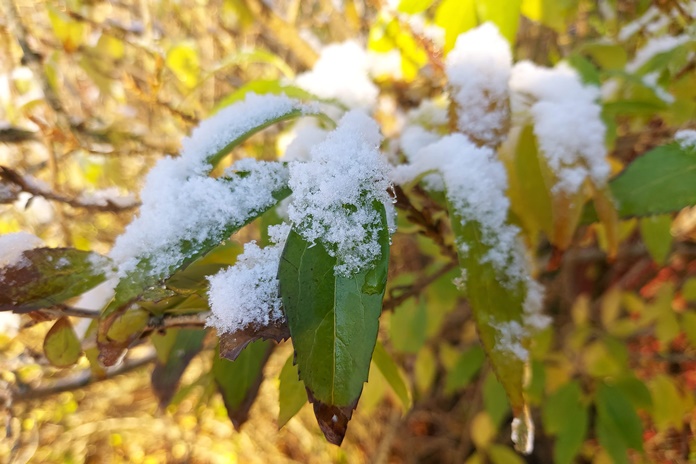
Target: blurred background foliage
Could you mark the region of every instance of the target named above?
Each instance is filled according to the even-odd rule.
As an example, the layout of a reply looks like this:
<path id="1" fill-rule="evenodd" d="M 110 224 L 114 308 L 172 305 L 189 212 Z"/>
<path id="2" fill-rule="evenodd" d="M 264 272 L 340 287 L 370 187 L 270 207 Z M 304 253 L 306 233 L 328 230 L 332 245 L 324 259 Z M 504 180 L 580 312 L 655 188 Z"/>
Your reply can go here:
<path id="1" fill-rule="evenodd" d="M 522 458 L 510 449 L 510 412 L 504 392 L 487 365 L 466 306 L 451 283 L 457 271 L 446 273 L 417 296 L 385 311 L 381 321 L 386 356 L 378 355 L 342 448 L 326 444 L 307 405 L 291 420 L 294 411 L 278 407 L 278 376 L 292 375 L 287 342 L 274 352 L 265 368 L 267 376 L 241 430 L 234 429 L 210 376 L 215 340 L 203 338 L 176 391 L 171 386 L 171 403 L 163 408 L 150 386 L 151 367 L 158 357 L 148 346 L 137 347 L 115 372 L 93 372 L 85 357 L 72 369 L 51 368 L 40 346 L 51 325 L 23 315 L 19 332 L 8 317 L 0 321 L 0 371 L 7 435 L 0 443 L 0 459 L 15 462 L 518 462 L 696 462 L 694 391 L 696 384 L 696 214 L 688 208 L 678 213 L 623 220 L 620 226 L 621 247 L 614 261 L 607 261 L 602 226 L 583 226 L 562 259 L 549 247 L 540 246 L 541 278 L 549 293 L 547 308 L 555 323 L 537 339 L 529 394 L 535 404 L 538 433 L 534 454 Z M 180 138 L 205 116 L 239 98 L 239 91 L 278 92 L 282 81 L 313 67 L 321 45 L 356 37 L 374 52 L 400 51 L 401 76 L 376 76 L 381 94 L 376 116 L 387 136 L 395 135 L 398 113 L 441 91 L 442 58 L 459 33 L 492 19 L 514 44 L 514 57 L 550 66 L 565 58 L 589 82 L 614 91 L 604 97 L 603 110 L 615 172 L 650 149 L 671 140 L 676 129 L 694 125 L 696 87 L 694 47 L 677 47 L 636 70 L 626 70 L 637 51 L 651 38 L 688 32 L 693 35 L 694 1 L 548 0 L 405 0 L 389 4 L 379 1 L 220 0 L 52 1 L 2 0 L 0 33 L 0 161 L 6 181 L 15 172 L 32 178 L 25 186 L 5 182 L 0 190 L 0 233 L 30 230 L 51 245 L 106 252 L 132 216 L 143 175 L 162 155 L 178 152 Z M 403 230 L 393 238 L 391 294 L 413 286 L 421 272 L 440 269 L 445 261 L 429 238 Z M 238 151 L 238 156 L 276 158 L 279 128 L 260 133 Z M 444 29 L 444 51 L 433 47 L 398 11 Z M 260 234 L 252 226 L 241 232 L 240 242 Z"/>

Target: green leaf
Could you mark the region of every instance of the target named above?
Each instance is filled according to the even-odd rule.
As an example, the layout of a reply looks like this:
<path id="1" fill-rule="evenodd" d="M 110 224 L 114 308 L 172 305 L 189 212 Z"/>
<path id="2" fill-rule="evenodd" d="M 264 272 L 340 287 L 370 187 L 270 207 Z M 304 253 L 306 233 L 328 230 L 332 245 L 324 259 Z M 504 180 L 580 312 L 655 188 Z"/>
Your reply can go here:
<path id="1" fill-rule="evenodd" d="M 642 452 L 642 427 L 640 419 L 632 405 L 618 388 L 605 384 L 600 384 L 596 395 L 597 421 L 597 434 L 600 443 L 617 463 L 628 463 L 627 449 L 631 448 Z"/>
<path id="2" fill-rule="evenodd" d="M 437 359 L 430 348 L 427 346 L 420 350 L 416 358 L 414 368 L 415 384 L 417 389 L 421 394 L 425 395 L 431 388 L 436 375 L 438 366 Z"/>
<path id="3" fill-rule="evenodd" d="M 513 46 L 516 42 L 516 37 L 520 19 L 521 0 L 480 0 L 475 2 L 479 23 L 483 23 L 489 21 L 495 24 L 498 28 L 500 32 L 508 41 Z"/>
<path id="4" fill-rule="evenodd" d="M 279 378 L 279 405 L 278 428 L 282 428 L 290 419 L 296 415 L 307 402 L 307 394 L 303 382 L 299 380 L 298 370 L 293 361 L 294 355 L 290 355 L 286 361 L 281 371 Z"/>
<path id="5" fill-rule="evenodd" d="M 27 312 L 53 306 L 83 293 L 106 280 L 106 272 L 110 271 L 111 264 L 109 259 L 95 253 L 67 248 L 38 248 L 24 251 L 19 262 L 0 269 L 0 311 Z"/>
<path id="6" fill-rule="evenodd" d="M 389 319 L 389 329 L 390 339 L 392 344 L 396 350 L 406 353 L 416 353 L 421 349 L 427 338 L 428 318 L 428 309 L 422 299 L 412 298 L 407 300 L 394 310 Z"/>
<path id="7" fill-rule="evenodd" d="M 434 2 L 434 0 L 401 0 L 397 7 L 397 11 L 408 14 L 415 14 L 420 13 L 428 9 Z"/>
<path id="8" fill-rule="evenodd" d="M 672 238 L 671 230 L 672 220 L 671 215 L 661 215 L 645 217 L 640 219 L 640 230 L 643 241 L 655 262 L 660 265 L 664 264 L 672 247 Z"/>
<path id="9" fill-rule="evenodd" d="M 43 347 L 45 355 L 51 364 L 57 367 L 68 367 L 76 363 L 80 358 L 82 351 L 80 342 L 76 334 L 68 317 L 60 317 L 54 324 L 48 332 L 44 340 Z"/>
<path id="10" fill-rule="evenodd" d="M 474 346 L 461 354 L 454 365 L 447 373 L 444 390 L 445 394 L 450 394 L 468 385 L 481 368 L 485 359 L 485 354 L 482 348 L 478 346 Z"/>
<path id="11" fill-rule="evenodd" d="M 665 431 L 672 427 L 680 430 L 683 426 L 684 417 L 688 410 L 685 406 L 682 395 L 676 386 L 673 380 L 662 374 L 661 374 L 650 380 L 649 387 L 652 396 L 653 406 L 652 416 L 656 427 L 658 431 Z"/>
<path id="12" fill-rule="evenodd" d="M 487 449 L 486 452 L 492 464 L 524 464 L 525 460 L 517 453 L 510 448 L 504 445 L 494 444 Z"/>
<path id="13" fill-rule="evenodd" d="M 376 365 L 400 400 L 405 411 L 408 411 L 412 406 L 411 396 L 405 381 L 397 365 L 391 356 L 387 352 L 381 343 L 377 341 L 373 354 L 373 361 Z"/>
<path id="14" fill-rule="evenodd" d="M 436 25 L 442 27 L 445 32 L 445 42 L 444 49 L 447 53 L 454 47 L 457 37 L 462 33 L 477 26 L 478 22 L 476 8 L 476 2 L 473 0 L 442 0 L 436 10 L 434 21 Z"/>
<path id="15" fill-rule="evenodd" d="M 306 100 L 318 100 L 318 98 L 301 88 L 288 84 L 283 83 L 283 81 L 275 79 L 271 80 L 263 80 L 259 79 L 248 82 L 230 94 L 225 97 L 216 104 L 213 110 L 213 114 L 225 107 L 237 102 L 244 100 L 248 93 L 255 93 L 260 95 L 267 94 L 279 95 L 284 94 L 291 98 Z"/>
<path id="16" fill-rule="evenodd" d="M 688 310 L 682 314 L 681 322 L 686 336 L 689 342 L 692 347 L 696 347 L 696 313 L 692 310 Z"/>
<path id="17" fill-rule="evenodd" d="M 217 349 L 214 356 L 212 371 L 216 385 L 222 396 L 229 417 L 237 430 L 247 420 L 249 411 L 256 397 L 263 378 L 263 368 L 275 345 L 269 341 L 255 341 L 247 346 L 234 362 L 219 356 Z"/>
<path id="18" fill-rule="evenodd" d="M 158 361 L 155 366 L 152 372 L 151 379 L 152 388 L 159 401 L 160 408 L 164 408 L 169 404 L 175 393 L 178 387 L 180 379 L 188 365 L 195 356 L 201 350 L 206 331 L 201 329 L 169 329 L 170 332 L 174 332 L 174 340 L 171 346 L 168 350 L 165 363 Z"/>
<path id="19" fill-rule="evenodd" d="M 506 417 L 510 409 L 505 390 L 496 377 L 494 373 L 489 371 L 486 376 L 483 387 L 483 399 L 484 407 L 496 427 L 500 427 L 504 418 Z"/>
<path id="20" fill-rule="evenodd" d="M 621 217 L 642 216 L 653 215 L 678 211 L 685 207 L 696 204 L 696 189 L 692 186 L 696 185 L 696 149 L 686 149 L 674 143 L 654 148 L 649 151 L 629 165 L 618 177 L 611 181 L 610 186 L 612 193 L 618 204 L 618 210 Z"/>
<path id="21" fill-rule="evenodd" d="M 531 428 L 528 405 L 524 396 L 524 384 L 526 361 L 510 350 L 500 348 L 500 324 L 517 324 L 523 327 L 523 304 L 526 292 L 523 284 L 506 285 L 493 264 L 484 260 L 490 248 L 483 244 L 481 238 L 483 234 L 478 223 L 471 221 L 465 223 L 451 206 L 449 210 L 456 243 L 467 247 L 466 254 L 459 253 L 460 266 L 467 271 L 466 295 L 471 307 L 474 321 L 485 352 L 499 380 L 505 389 L 514 415 L 526 430 L 520 430 L 518 434 L 518 450 L 524 451 L 527 438 L 523 434 Z"/>
<path id="22" fill-rule="evenodd" d="M 590 56 L 595 63 L 603 69 L 623 70 L 627 62 L 627 53 L 625 48 L 621 45 L 605 41 L 589 41 L 584 43 L 579 47 L 578 52 Z"/>
<path id="23" fill-rule="evenodd" d="M 331 257 L 322 244 L 311 245 L 295 232 L 291 231 L 284 250 L 279 270 L 280 290 L 297 358 L 300 376 L 317 399 L 323 402 L 346 407 L 358 398 L 369 369 L 369 364 L 376 339 L 379 315 L 381 311 L 382 293 L 365 294 L 361 291 L 366 282 L 367 272 L 362 272 L 348 278 L 334 275 L 335 258 Z M 380 265 L 387 266 L 383 256 Z"/>
<path id="24" fill-rule="evenodd" d="M 577 381 L 571 381 L 554 392 L 543 405 L 543 412 L 542 417 L 545 431 L 556 436 L 556 440 L 554 444 L 554 463 L 572 463 L 580 450 L 587 434 L 589 419 L 588 410 L 582 401 L 582 391 L 580 385 Z"/>

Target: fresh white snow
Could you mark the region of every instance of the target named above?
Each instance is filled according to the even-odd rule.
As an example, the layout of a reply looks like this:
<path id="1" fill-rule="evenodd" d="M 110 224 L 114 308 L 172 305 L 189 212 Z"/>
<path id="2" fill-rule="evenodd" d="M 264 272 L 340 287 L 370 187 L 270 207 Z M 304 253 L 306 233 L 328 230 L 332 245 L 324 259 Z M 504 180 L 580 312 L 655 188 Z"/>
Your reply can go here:
<path id="1" fill-rule="evenodd" d="M 24 258 L 22 256 L 25 251 L 44 246 L 44 241 L 29 232 L 17 232 L 8 234 L 0 235 L 0 267 L 14 266 L 21 263 Z"/>
<path id="2" fill-rule="evenodd" d="M 361 111 L 354 110 L 345 114 L 335 130 L 327 134 L 326 138 L 311 148 L 311 161 L 289 163 L 290 174 L 289 185 L 293 193 L 288 208 L 288 217 L 300 235 L 309 242 L 321 241 L 332 256 L 339 258 L 335 271 L 342 275 L 350 275 L 364 268 L 378 257 L 381 253 L 378 241 L 378 233 L 381 226 L 381 217 L 371 206 L 375 200 L 386 205 L 388 215 L 392 214 L 393 208 L 387 190 L 390 186 L 388 175 L 390 167 L 378 149 L 382 139 L 377 123 Z"/>
<path id="3" fill-rule="evenodd" d="M 509 44 L 493 23 L 486 23 L 459 36 L 452 51 L 448 55 L 446 61 L 446 71 L 452 99 L 456 106 L 458 129 L 484 145 L 497 146 L 505 135 L 509 116 L 508 95 L 508 82 L 510 78 L 512 58 Z"/>

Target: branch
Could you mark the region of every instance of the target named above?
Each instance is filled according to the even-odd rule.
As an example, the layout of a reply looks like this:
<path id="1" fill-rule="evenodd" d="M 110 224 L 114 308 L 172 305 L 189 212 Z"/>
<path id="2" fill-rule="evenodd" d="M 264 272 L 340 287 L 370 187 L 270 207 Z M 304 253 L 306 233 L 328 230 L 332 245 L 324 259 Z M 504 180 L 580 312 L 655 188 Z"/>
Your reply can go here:
<path id="1" fill-rule="evenodd" d="M 457 267 L 459 263 L 456 261 L 451 261 L 433 274 L 421 279 L 409 286 L 401 286 L 392 288 L 389 293 L 389 298 L 384 301 L 383 306 L 383 310 L 393 310 L 409 299 L 418 295 L 426 288 L 441 277 Z M 403 293 L 396 295 L 395 294 L 398 290 L 403 290 Z"/>
<path id="2" fill-rule="evenodd" d="M 307 69 L 311 69 L 318 58 L 316 51 L 302 38 L 294 27 L 288 24 L 275 14 L 271 8 L 266 3 L 261 0 L 247 0 L 244 2 L 254 17 L 261 25 L 266 35 L 273 38 L 273 40 L 284 48 L 289 49 L 298 61 Z"/>
<path id="3" fill-rule="evenodd" d="M 85 370 L 76 375 L 58 380 L 48 385 L 40 386 L 35 388 L 19 387 L 11 391 L 12 401 L 26 401 L 39 399 L 68 391 L 78 389 L 99 381 L 110 379 L 119 375 L 132 371 L 150 363 L 156 359 L 156 353 L 154 349 L 150 349 L 143 355 L 136 358 L 127 359 L 118 367 L 107 369 L 105 377 L 97 377 L 89 370 Z"/>
<path id="4" fill-rule="evenodd" d="M 108 212 L 119 212 L 131 210 L 139 207 L 140 203 L 123 196 L 121 199 L 113 198 L 103 198 L 97 197 L 93 198 L 83 197 L 73 198 L 51 190 L 46 186 L 40 184 L 31 178 L 23 176 L 16 171 L 6 166 L 0 166 L 0 179 L 19 188 L 23 192 L 36 196 L 66 204 L 75 208 L 81 208 L 93 211 Z"/>
<path id="5" fill-rule="evenodd" d="M 407 218 L 413 223 L 418 225 L 422 228 L 421 233 L 435 242 L 444 256 L 455 262 L 458 258 L 456 251 L 448 244 L 444 240 L 444 235 L 441 230 L 439 221 L 434 220 L 428 209 L 420 210 L 414 206 L 401 187 L 397 185 L 394 188 L 396 204 L 394 205 L 407 213 Z M 427 195 L 422 196 L 427 198 Z"/>

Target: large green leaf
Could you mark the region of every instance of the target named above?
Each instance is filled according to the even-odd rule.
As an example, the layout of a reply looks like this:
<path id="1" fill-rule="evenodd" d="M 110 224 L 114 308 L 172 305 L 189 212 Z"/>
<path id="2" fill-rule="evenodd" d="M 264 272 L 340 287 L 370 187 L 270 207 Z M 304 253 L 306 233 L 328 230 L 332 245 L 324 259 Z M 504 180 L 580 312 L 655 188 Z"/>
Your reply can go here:
<path id="1" fill-rule="evenodd" d="M 104 281 L 111 267 L 110 260 L 95 253 L 67 248 L 38 248 L 24 251 L 20 261 L 9 266 L 0 269 L 0 311 L 26 312 L 53 306 L 83 293 Z"/>
<path id="2" fill-rule="evenodd" d="M 386 281 L 389 251 L 389 238 L 384 207 L 380 204 L 383 222 L 378 241 L 382 248 L 380 256 L 370 268 L 346 277 L 334 274 L 335 260 L 321 243 L 311 244 L 294 230 L 290 232 L 281 259 L 279 270 L 280 291 L 295 351 L 300 378 L 304 381 L 321 427 L 330 442 L 341 443 L 348 422 L 368 376 L 370 363 L 376 340 Z"/>
<path id="3" fill-rule="evenodd" d="M 498 28 L 500 32 L 508 41 L 513 46 L 516 41 L 516 37 L 520 19 L 520 14 L 521 0 L 480 0 L 475 3 L 479 21 L 481 23 L 489 21 L 495 24 Z"/>
<path id="4" fill-rule="evenodd" d="M 158 360 L 152 372 L 151 381 L 153 391 L 158 398 L 160 407 L 164 408 L 169 404 L 177 389 L 182 375 L 193 358 L 202 348 L 206 331 L 201 329 L 187 329 L 169 329 L 168 334 L 174 339 L 169 347 L 168 343 L 160 344 L 155 344 L 158 356 Z M 162 363 L 161 358 L 167 359 Z"/>
<path id="5" fill-rule="evenodd" d="M 474 346 L 460 355 L 455 363 L 447 373 L 444 390 L 445 394 L 450 394 L 469 385 L 469 384 L 482 367 L 485 360 L 485 355 L 483 350 L 478 346 Z"/>
<path id="6" fill-rule="evenodd" d="M 255 341 L 246 347 L 234 362 L 219 356 L 217 350 L 214 356 L 212 371 L 216 384 L 222 396 L 229 417 L 237 430 L 247 420 L 249 411 L 256 397 L 263 378 L 263 368 L 275 345 L 269 341 Z"/>
<path id="7" fill-rule="evenodd" d="M 616 463 L 628 463 L 627 449 L 631 448 L 637 450 L 642 450 L 642 428 L 641 421 L 635 410 L 629 401 L 617 387 L 601 384 L 596 395 L 597 419 L 597 434 L 599 441 Z"/>
<path id="8" fill-rule="evenodd" d="M 654 215 L 678 211 L 685 207 L 696 205 L 696 149 L 683 147 L 675 143 L 654 148 L 635 160 L 618 176 L 610 182 L 610 189 L 614 198 L 618 204 L 618 213 L 621 218 Z M 582 221 L 588 223 L 596 220 L 596 215 L 593 209 L 587 207 Z"/>
<path id="9" fill-rule="evenodd" d="M 519 428 L 515 431 L 519 451 L 526 451 L 527 438 L 532 433 L 528 407 L 524 394 L 524 378 L 527 362 L 502 344 L 500 329 L 503 325 L 516 324 L 523 328 L 523 306 L 526 290 L 522 283 L 506 284 L 492 264 L 485 259 L 489 249 L 482 241 L 481 225 L 473 221 L 464 222 L 454 209 L 450 207 L 451 223 L 460 251 L 462 246 L 466 246 L 467 252 L 459 254 L 460 265 L 467 271 L 466 296 L 472 309 L 472 313 L 482 344 L 495 373 L 506 391 L 513 413 L 516 418 L 515 425 Z"/>
<path id="10" fill-rule="evenodd" d="M 587 433 L 589 418 L 587 407 L 582 401 L 582 391 L 580 385 L 577 381 L 571 381 L 554 392 L 543 405 L 543 411 L 542 415 L 545 431 L 556 436 L 556 440 L 554 444 L 554 463 L 572 463 L 580 450 Z"/>

